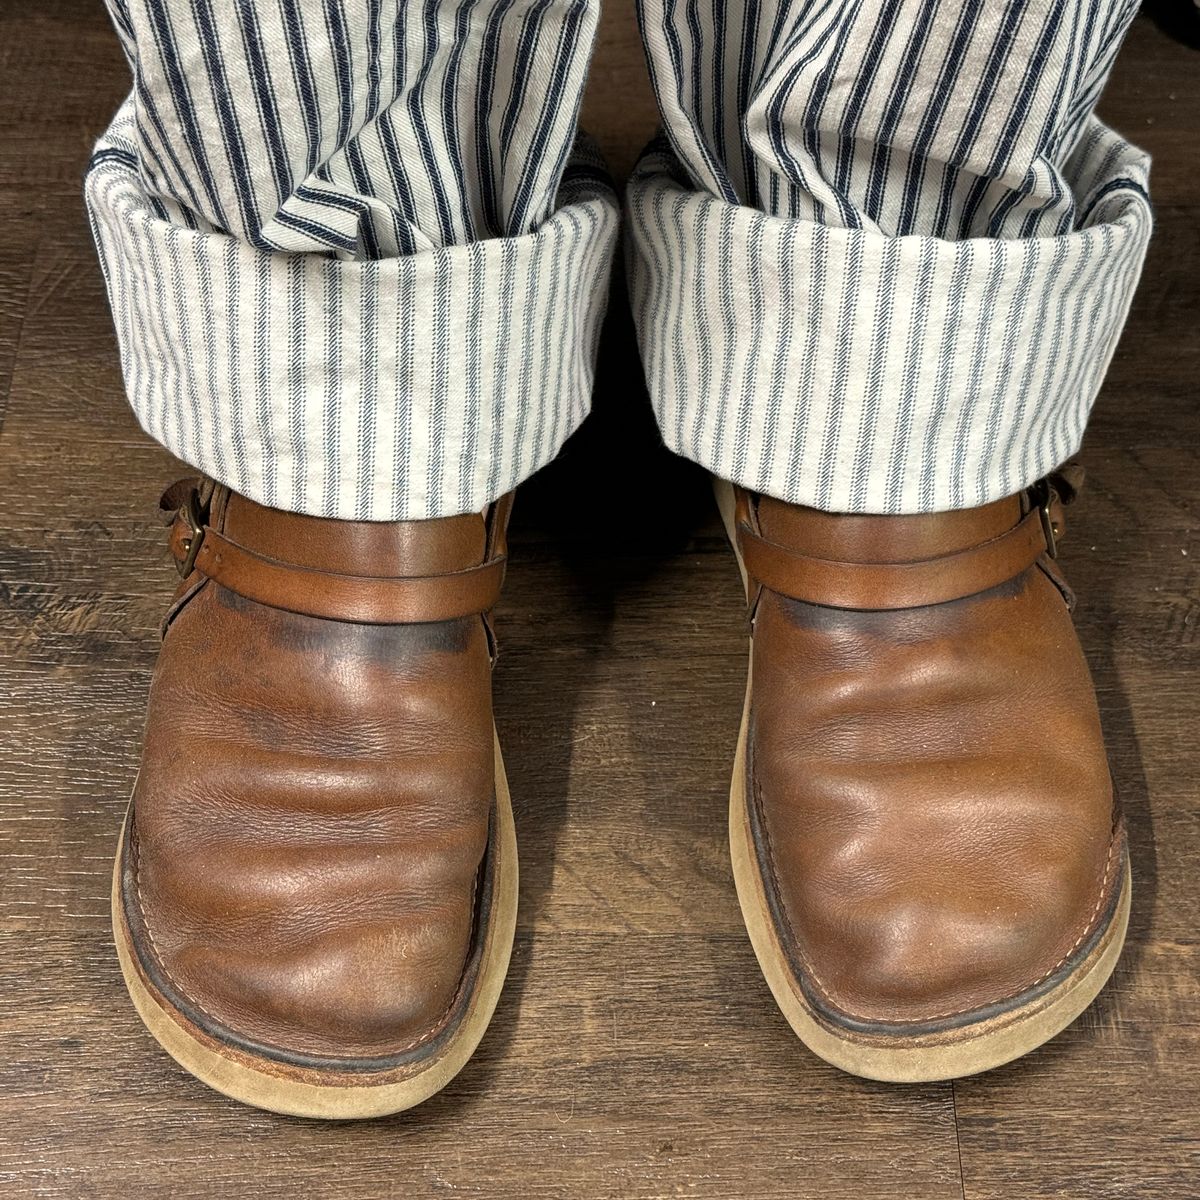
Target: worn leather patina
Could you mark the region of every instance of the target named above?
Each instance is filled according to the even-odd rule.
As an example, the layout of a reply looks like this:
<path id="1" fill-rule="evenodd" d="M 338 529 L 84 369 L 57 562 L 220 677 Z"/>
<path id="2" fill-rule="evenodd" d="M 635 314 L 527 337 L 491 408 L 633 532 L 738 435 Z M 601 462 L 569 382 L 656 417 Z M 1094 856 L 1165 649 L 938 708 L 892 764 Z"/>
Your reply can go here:
<path id="1" fill-rule="evenodd" d="M 194 479 L 169 490 L 163 506 L 174 514 L 170 543 L 184 576 L 166 621 L 162 650 L 151 687 L 142 765 L 128 818 L 122 879 L 124 911 L 139 960 L 159 991 L 197 1026 L 226 1043 L 288 1061 L 346 1066 L 403 1060 L 447 1031 L 469 989 L 484 908 L 494 790 L 490 612 L 503 581 L 508 497 L 485 514 L 398 523 L 335 522 L 271 509 Z"/>
<path id="2" fill-rule="evenodd" d="M 985 1019 L 1050 987 L 1080 959 L 1105 927 L 1119 892 L 1126 842 L 1106 759 L 1094 689 L 1071 619 L 1072 595 L 1053 557 L 1078 477 L 1072 472 L 984 508 L 914 516 L 835 515 L 738 492 L 736 534 L 747 572 L 753 631 L 746 793 L 758 857 L 778 931 L 804 995 L 831 1021 L 860 1030 L 916 1034 Z"/>

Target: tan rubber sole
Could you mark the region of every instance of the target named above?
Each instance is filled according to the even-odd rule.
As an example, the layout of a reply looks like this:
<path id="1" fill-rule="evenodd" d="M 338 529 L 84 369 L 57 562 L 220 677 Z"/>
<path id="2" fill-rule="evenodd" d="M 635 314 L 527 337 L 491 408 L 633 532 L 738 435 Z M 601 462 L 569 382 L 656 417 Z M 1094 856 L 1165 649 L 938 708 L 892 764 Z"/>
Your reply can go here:
<path id="1" fill-rule="evenodd" d="M 114 933 L 122 973 L 135 1009 L 154 1038 L 183 1068 L 210 1087 L 238 1101 L 273 1112 L 319 1119 L 363 1119 L 393 1114 L 415 1106 L 441 1090 L 467 1063 L 486 1031 L 498 1001 L 507 972 L 516 925 L 518 886 L 517 846 L 509 792 L 498 741 L 495 745 L 495 862 L 489 918 L 473 989 L 454 1031 L 428 1058 L 382 1072 L 328 1072 L 260 1057 L 223 1042 L 195 1026 L 157 990 L 141 968 L 126 925 L 121 900 L 121 840 L 114 869 L 112 899 Z"/>
<path id="2" fill-rule="evenodd" d="M 1125 941 L 1130 911 L 1131 884 L 1128 860 L 1124 864 L 1121 891 L 1106 928 L 1077 966 L 1050 990 L 984 1020 L 935 1033 L 913 1036 L 862 1033 L 835 1025 L 813 1008 L 802 990 L 777 930 L 756 855 L 745 786 L 750 699 L 749 676 L 730 794 L 729 827 L 732 867 L 743 918 L 761 970 L 781 1011 L 801 1041 L 823 1060 L 853 1075 L 886 1082 L 913 1083 L 953 1079 L 990 1070 L 1029 1053 L 1061 1032 L 1086 1009 L 1112 975 Z M 718 505 L 735 550 L 732 487 L 715 480 Z M 744 581 L 746 572 L 738 555 Z"/>

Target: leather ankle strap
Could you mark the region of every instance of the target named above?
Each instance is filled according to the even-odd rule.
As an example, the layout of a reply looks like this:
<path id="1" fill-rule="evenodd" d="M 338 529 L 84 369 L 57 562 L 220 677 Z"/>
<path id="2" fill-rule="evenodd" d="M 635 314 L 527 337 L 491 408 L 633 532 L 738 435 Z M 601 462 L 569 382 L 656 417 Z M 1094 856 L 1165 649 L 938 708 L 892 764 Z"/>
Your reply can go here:
<path id="1" fill-rule="evenodd" d="M 442 621 L 487 612 L 499 598 L 507 560 L 503 555 L 472 568 L 447 574 L 402 578 L 370 577 L 338 574 L 299 567 L 264 557 L 206 527 L 194 567 L 212 581 L 251 600 L 277 608 L 321 618 L 368 624 L 406 624 Z"/>
<path id="2" fill-rule="evenodd" d="M 354 574 L 289 563 L 238 542 L 221 529 L 226 490 L 201 481 L 189 480 L 173 486 L 163 496 L 162 507 L 176 509 L 170 544 L 185 580 L 183 600 L 207 579 L 246 598 L 268 606 L 320 618 L 366 624 L 410 624 L 435 622 L 488 613 L 499 598 L 507 561 L 505 533 L 512 495 L 497 500 L 488 514 L 484 562 L 459 570 L 397 577 Z"/>
<path id="3" fill-rule="evenodd" d="M 1057 542 L 1064 528 L 1063 501 L 1052 478 L 1029 489 L 1025 514 L 1008 531 L 971 546 L 940 555 L 910 561 L 878 562 L 839 561 L 767 539 L 759 529 L 755 496 L 739 489 L 735 517 L 738 546 L 748 577 L 748 598 L 753 612 L 761 588 L 813 605 L 864 611 L 896 610 L 944 603 L 986 591 L 1020 575 L 1034 564 L 1056 556 Z M 1058 571 L 1048 571 L 1057 586 L 1066 589 Z"/>

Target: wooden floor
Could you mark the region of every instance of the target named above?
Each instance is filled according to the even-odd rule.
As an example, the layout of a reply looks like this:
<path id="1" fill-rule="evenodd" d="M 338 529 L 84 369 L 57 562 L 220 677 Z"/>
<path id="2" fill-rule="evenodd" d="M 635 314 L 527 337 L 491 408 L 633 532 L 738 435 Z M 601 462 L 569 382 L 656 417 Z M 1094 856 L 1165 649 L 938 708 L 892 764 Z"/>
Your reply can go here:
<path id="1" fill-rule="evenodd" d="M 522 915 L 509 987 L 477 1058 L 446 1091 L 410 1115 L 342 1128 L 276 1117 L 228 1102 L 179 1071 L 144 1033 L 124 995 L 108 927 L 109 860 L 136 768 L 142 709 L 158 642 L 156 626 L 174 582 L 154 504 L 176 465 L 138 430 L 123 400 L 113 337 L 80 200 L 81 165 L 128 78 L 99 0 L 0 0 L 0 1150 L 2 1197 L 576 1197 L 814 1197 L 820 1200 L 1200 1197 L 1200 596 L 1200 420 L 1200 57 L 1143 16 L 1135 25 L 1103 106 L 1109 120 L 1154 152 L 1158 231 L 1132 318 L 1097 409 L 1084 454 L 1091 482 L 1074 518 L 1065 564 L 1082 594 L 1078 623 L 1096 676 L 1115 776 L 1131 820 L 1136 887 L 1130 945 L 1109 989 L 1074 1027 L 1038 1054 L 983 1078 L 914 1088 L 873 1084 L 840 1075 L 803 1050 L 776 1011 L 743 932 L 727 862 L 724 805 L 741 699 L 745 647 L 737 577 L 700 473 L 657 449 L 622 303 L 614 304 L 592 421 L 519 499 L 495 688 L 523 851 Z M 653 115 L 627 0 L 610 2 L 587 115 L 620 170 L 652 131 Z M 1029 710 L 1028 737 L 1040 737 L 1039 712 Z"/>

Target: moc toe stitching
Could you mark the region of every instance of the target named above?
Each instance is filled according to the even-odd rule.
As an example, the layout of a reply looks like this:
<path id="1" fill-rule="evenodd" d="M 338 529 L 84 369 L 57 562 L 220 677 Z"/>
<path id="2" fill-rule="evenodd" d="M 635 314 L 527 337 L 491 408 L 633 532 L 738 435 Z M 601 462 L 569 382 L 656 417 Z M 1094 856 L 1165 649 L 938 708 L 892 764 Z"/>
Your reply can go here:
<path id="1" fill-rule="evenodd" d="M 418 1035 L 379 1054 L 359 1055 L 316 1054 L 297 1050 L 241 1032 L 236 1022 L 222 1017 L 196 998 L 193 990 L 184 985 L 168 965 L 155 937 L 142 892 L 139 854 L 135 828 L 131 823 L 129 842 L 129 875 L 133 882 L 136 905 L 145 939 L 130 930 L 131 940 L 139 957 L 149 960 L 173 994 L 163 997 L 176 1005 L 184 1016 L 200 1015 L 207 1026 L 204 1032 L 241 1049 L 296 1065 L 348 1070 L 393 1065 L 394 1061 L 437 1042 L 452 1024 L 470 988 L 480 923 L 479 917 L 480 879 L 489 864 L 485 861 L 476 874 L 471 897 L 472 922 L 462 971 L 455 989 L 442 1013 Z"/>
<path id="2" fill-rule="evenodd" d="M 924 1012 L 898 1020 L 857 1012 L 837 999 L 806 951 L 778 882 L 780 872 L 764 808 L 761 785 L 751 769 L 755 821 L 767 861 L 772 907 L 786 937 L 787 948 L 797 967 L 797 982 L 816 993 L 823 1003 L 817 1006 L 829 1020 L 883 1033 L 914 1034 L 937 1032 L 920 1028 L 938 1022 L 954 1021 L 977 1014 L 977 1021 L 997 1016 L 1020 1000 L 1036 998 L 1038 990 L 1066 967 L 1082 948 L 1106 928 L 1105 918 L 1117 897 L 1111 884 L 1124 855 L 1117 852 L 1125 846 L 1124 825 L 1119 819 L 1114 826 L 1103 865 L 1096 882 L 1096 900 L 1071 946 L 1057 961 L 1031 982 L 988 1001 L 932 1012 Z"/>

